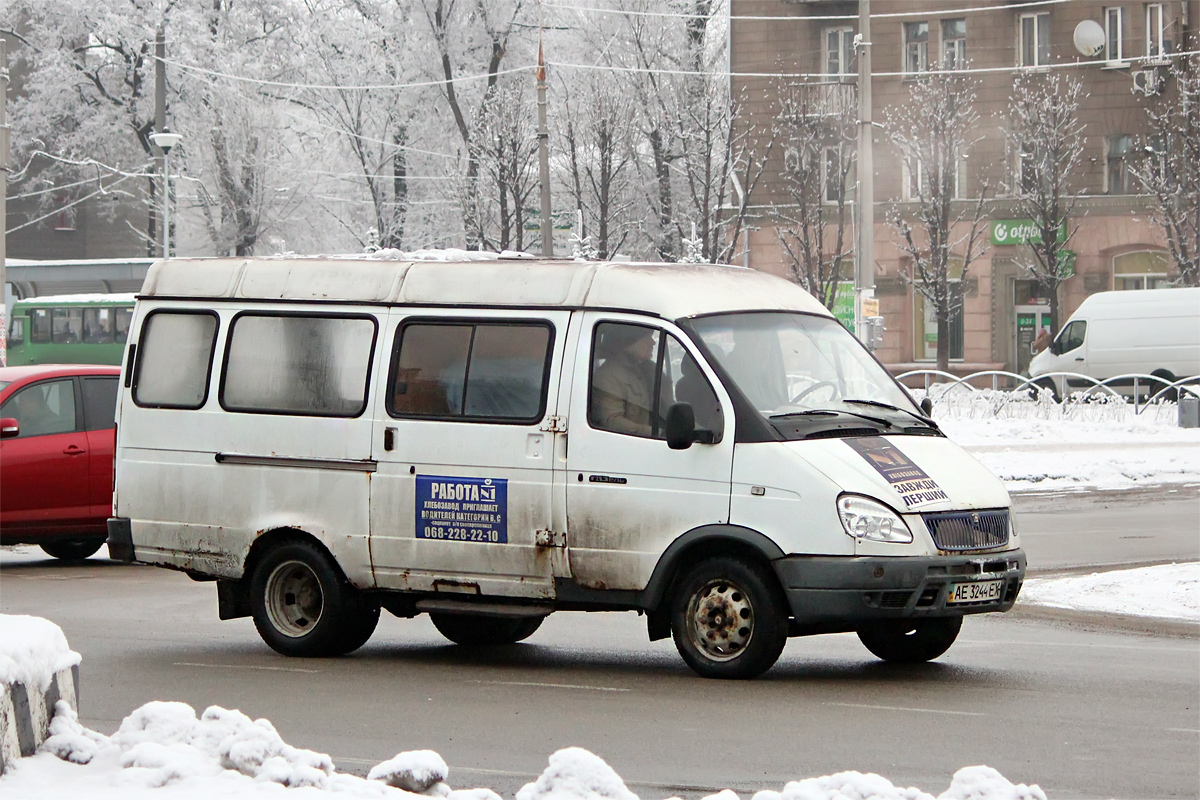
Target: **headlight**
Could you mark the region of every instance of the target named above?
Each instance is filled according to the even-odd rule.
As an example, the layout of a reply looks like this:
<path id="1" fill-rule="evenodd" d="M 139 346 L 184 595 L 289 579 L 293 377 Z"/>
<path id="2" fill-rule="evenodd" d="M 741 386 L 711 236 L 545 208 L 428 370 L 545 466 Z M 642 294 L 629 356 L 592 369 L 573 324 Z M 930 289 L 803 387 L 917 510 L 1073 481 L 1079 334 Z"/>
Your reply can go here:
<path id="1" fill-rule="evenodd" d="M 912 533 L 902 518 L 885 505 L 862 496 L 848 494 L 840 496 L 837 502 L 839 516 L 846 533 L 854 538 L 876 541 L 898 543 L 909 543 L 913 541 Z"/>

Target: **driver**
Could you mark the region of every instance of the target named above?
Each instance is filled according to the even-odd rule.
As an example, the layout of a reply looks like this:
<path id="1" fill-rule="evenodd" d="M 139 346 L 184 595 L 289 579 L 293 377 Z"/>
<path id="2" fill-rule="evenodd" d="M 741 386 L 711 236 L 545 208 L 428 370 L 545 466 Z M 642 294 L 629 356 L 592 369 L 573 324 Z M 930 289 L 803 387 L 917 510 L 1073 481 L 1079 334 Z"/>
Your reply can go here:
<path id="1" fill-rule="evenodd" d="M 656 341 L 655 330 L 635 325 L 611 325 L 606 327 L 597 349 L 597 356 L 604 359 L 603 364 L 594 371 L 592 391 L 592 413 L 594 425 L 608 430 L 648 437 L 653 435 L 652 416 L 654 377 L 654 352 Z"/>

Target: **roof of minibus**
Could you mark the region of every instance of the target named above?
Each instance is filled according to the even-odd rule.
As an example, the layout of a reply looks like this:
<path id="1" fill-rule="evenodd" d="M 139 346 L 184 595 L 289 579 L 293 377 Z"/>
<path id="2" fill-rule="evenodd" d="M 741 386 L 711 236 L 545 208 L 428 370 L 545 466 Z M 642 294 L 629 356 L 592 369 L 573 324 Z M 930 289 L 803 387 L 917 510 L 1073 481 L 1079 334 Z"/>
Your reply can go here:
<path id="1" fill-rule="evenodd" d="M 792 310 L 831 316 L 829 312 L 798 285 L 758 270 L 730 266 L 620 262 L 592 262 L 527 258 L 477 258 L 481 255 L 458 250 L 468 258 L 418 260 L 413 258 L 340 256 L 196 259 L 184 258 L 157 262 L 151 266 L 139 297 L 316 302 L 453 306 L 551 307 L 625 309 L 673 319 L 730 311 L 761 310 Z"/>

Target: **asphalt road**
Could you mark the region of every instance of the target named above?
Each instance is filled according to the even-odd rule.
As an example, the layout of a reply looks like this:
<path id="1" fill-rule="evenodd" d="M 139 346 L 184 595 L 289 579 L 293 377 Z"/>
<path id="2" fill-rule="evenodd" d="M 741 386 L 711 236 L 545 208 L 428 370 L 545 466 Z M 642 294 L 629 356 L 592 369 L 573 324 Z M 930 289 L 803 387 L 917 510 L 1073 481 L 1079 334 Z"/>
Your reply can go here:
<path id="1" fill-rule="evenodd" d="M 433 748 L 447 760 L 453 787 L 488 786 L 508 797 L 541 772 L 553 750 L 574 744 L 603 756 L 637 793 L 650 800 L 676 795 L 693 798 L 731 787 L 747 798 L 755 789 L 781 789 L 787 780 L 851 770 L 878 772 L 895 783 L 939 794 L 959 767 L 987 763 L 1015 782 L 1038 783 L 1053 800 L 1080 798 L 1200 798 L 1200 641 L 1192 637 L 1140 635 L 1014 615 L 971 617 L 950 653 L 931 664 L 901 668 L 874 660 L 852 635 L 793 639 L 776 667 L 759 680 L 736 683 L 701 680 L 688 671 L 669 642 L 647 643 L 642 622 L 635 614 L 555 614 L 527 643 L 478 653 L 453 647 L 424 620 L 385 618 L 366 648 L 337 661 L 284 659 L 263 646 L 249 620 L 217 621 L 215 588 L 165 570 L 121 565 L 98 558 L 65 566 L 33 554 L 1 553 L 0 612 L 43 615 L 59 624 L 82 656 L 81 721 L 108 734 L 137 706 L 152 700 L 179 700 L 200 710 L 214 704 L 270 719 L 290 744 L 330 753 L 341 770 L 359 773 L 402 750 Z M 1134 563 L 1200 557 L 1200 497 L 1193 492 L 1177 497 L 1019 498 L 1023 536 L 1032 562 L 1054 570 L 1124 558 Z"/>

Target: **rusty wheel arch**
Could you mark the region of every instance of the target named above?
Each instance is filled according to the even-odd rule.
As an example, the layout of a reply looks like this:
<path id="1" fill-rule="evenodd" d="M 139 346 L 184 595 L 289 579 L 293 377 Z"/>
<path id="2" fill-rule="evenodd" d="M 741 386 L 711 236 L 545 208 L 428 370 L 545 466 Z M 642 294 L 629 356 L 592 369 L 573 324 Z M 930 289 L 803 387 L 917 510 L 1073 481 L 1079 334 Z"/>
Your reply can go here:
<path id="1" fill-rule="evenodd" d="M 755 530 L 735 525 L 715 524 L 692 529 L 674 540 L 660 558 L 642 596 L 644 606 L 653 613 L 658 613 L 669 599 L 678 576 L 702 559 L 722 555 L 740 556 L 768 565 L 786 554 L 771 538 Z"/>
<path id="2" fill-rule="evenodd" d="M 286 542 L 307 542 L 316 546 L 327 558 L 342 580 L 348 582 L 342 569 L 325 544 L 312 534 L 299 528 L 282 527 L 261 532 L 252 544 L 243 562 L 241 575 L 238 579 L 217 578 L 219 619 L 226 620 L 250 616 L 250 585 L 254 571 L 265 554 L 275 547 Z"/>

